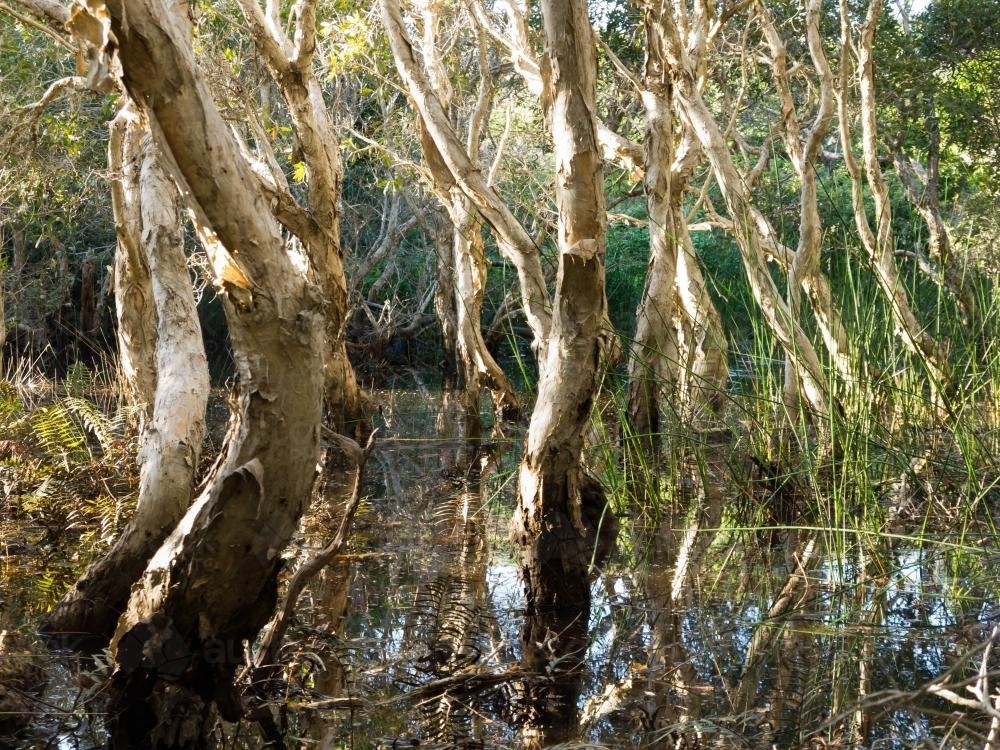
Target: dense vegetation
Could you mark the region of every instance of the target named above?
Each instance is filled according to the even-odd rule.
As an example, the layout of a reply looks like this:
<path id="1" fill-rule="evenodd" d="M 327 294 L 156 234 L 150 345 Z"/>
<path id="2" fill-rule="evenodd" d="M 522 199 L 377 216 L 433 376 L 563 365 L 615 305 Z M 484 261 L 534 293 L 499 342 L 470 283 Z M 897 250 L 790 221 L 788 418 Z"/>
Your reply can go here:
<path id="1" fill-rule="evenodd" d="M 328 553 L 344 589 L 337 605 L 301 604 L 279 675 L 260 655 L 276 656 L 288 622 L 272 625 L 254 662 L 240 667 L 242 703 L 234 713 L 222 688 L 211 699 L 226 720 L 249 716 L 272 743 L 310 722 L 287 706 L 328 697 L 365 714 L 368 732 L 407 733 L 385 705 L 431 697 L 474 707 L 437 739 L 506 742 L 521 728 L 553 721 L 553 691 L 602 743 L 653 746 L 727 736 L 790 747 L 946 744 L 952 731 L 968 746 L 991 747 L 996 733 L 995 560 L 1000 441 L 1000 307 L 995 246 L 1000 237 L 1000 2 L 933 0 L 927 5 L 839 2 L 591 3 L 598 73 L 594 88 L 602 170 L 604 327 L 593 344 L 594 396 L 586 396 L 562 510 L 590 546 L 582 587 L 603 568 L 604 594 L 587 639 L 609 673 L 586 684 L 571 656 L 584 653 L 525 625 L 523 650 L 499 646 L 484 669 L 519 661 L 524 671 L 464 672 L 480 658 L 467 577 L 487 576 L 486 542 L 496 516 L 529 529 L 530 407 L 557 369 L 542 354 L 584 302 L 565 281 L 568 204 L 555 184 L 567 174 L 548 90 L 553 42 L 534 3 L 414 2 L 400 10 L 406 39 L 393 37 L 392 13 L 345 1 L 269 5 L 289 35 L 314 13 L 315 47 L 306 53 L 344 167 L 331 194 L 304 122 L 311 116 L 293 97 L 301 75 L 278 76 L 245 0 L 190 5 L 195 61 L 235 145 L 260 180 L 290 253 L 315 271 L 329 311 L 339 309 L 336 275 L 343 259 L 344 317 L 329 313 L 359 382 L 373 393 L 376 425 L 392 438 L 414 437 L 393 422 L 394 388 L 445 390 L 437 438 L 466 446 L 433 465 L 388 452 L 359 512 L 346 465 L 365 466 L 367 428 L 325 382 L 327 468 L 313 495 L 340 486 L 348 511 L 322 503 L 302 524 L 344 526 Z M 20 634 L 19 649 L 38 652 L 32 633 L 86 569 L 126 535 L 150 452 L 144 441 L 163 427 L 130 361 L 122 264 L 128 246 L 117 192 L 127 170 L 109 164 L 109 122 L 136 95 L 127 76 L 96 91 L 84 59 L 94 51 L 34 3 L 0 4 L 0 297 L 4 330 L 0 392 L 1 629 Z M 203 447 L 186 454 L 193 481 L 210 488 L 232 450 L 229 480 L 255 465 L 224 440 L 225 420 L 250 425 L 247 389 L 258 380 L 234 322 L 263 297 L 239 250 L 222 254 L 206 236 L 205 199 L 194 184 L 168 200 L 195 208 L 178 228 L 215 391 Z M 355 513 L 454 530 L 446 540 L 399 531 L 407 546 L 459 544 L 474 570 L 418 587 L 404 633 L 427 619 L 436 639 L 426 654 L 378 644 L 377 606 L 348 618 L 350 569 L 343 538 Z M 947 569 L 940 615 L 904 614 L 912 554 Z M 537 254 L 555 333 L 538 327 L 519 263 L 527 248 Z M 895 627 L 903 644 L 925 625 L 948 656 L 892 666 Z M 425 516 L 393 506 L 422 472 L 449 500 Z M 711 639 L 691 623 L 732 618 L 731 664 L 710 666 Z M 305 665 L 312 651 L 356 672 L 364 693 L 353 705 L 331 669 Z M 580 738 L 563 728 L 521 738 L 528 745 Z M 270 615 L 277 593 L 264 586 L 249 620 Z M 614 575 L 635 587 L 635 600 L 616 610 Z M 0 671 L 0 702 L 29 691 Z M 450 136 L 483 184 L 453 166 Z M 391 526 L 355 540 L 374 555 Z M 716 704 L 691 698 L 704 686 L 726 693 Z M 828 659 L 833 675 L 789 663 Z M 100 663 L 82 670 L 91 686 L 106 679 Z M 640 707 L 646 713 L 636 734 L 621 729 Z M 398 679 L 364 670 L 381 657 Z M 39 713 L 28 698 L 10 703 L 15 714 Z M 393 461 L 412 461 L 417 475 L 401 479 Z M 122 694 L 137 689 L 128 676 L 107 683 Z M 476 711 L 507 729 L 475 729 Z M 518 699 L 497 692 L 505 680 L 520 682 Z M 307 559 L 297 536 L 287 567 Z M 338 646 L 323 640 L 321 622 L 337 628 Z M 902 728 L 910 700 L 920 731 Z M 0 739 L 22 727 L 0 719 Z M 339 235 L 322 223 L 339 211 Z M 611 709 L 583 704 L 603 694 Z M 422 101 L 421 75 L 435 96 Z"/>

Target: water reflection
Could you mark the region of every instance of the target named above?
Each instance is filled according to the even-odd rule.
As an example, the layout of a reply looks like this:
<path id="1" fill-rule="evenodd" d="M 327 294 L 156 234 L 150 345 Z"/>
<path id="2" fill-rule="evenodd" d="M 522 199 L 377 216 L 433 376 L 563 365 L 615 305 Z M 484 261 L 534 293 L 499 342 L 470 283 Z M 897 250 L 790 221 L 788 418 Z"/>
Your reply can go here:
<path id="1" fill-rule="evenodd" d="M 782 532 L 767 540 L 735 527 L 731 515 L 735 495 L 726 440 L 704 434 L 680 451 L 675 480 L 683 488 L 656 518 L 641 514 L 622 544 L 618 564 L 592 582 L 588 617 L 564 611 L 523 640 L 525 602 L 507 533 L 520 438 L 494 435 L 445 403 L 451 416 L 441 417 L 440 401 L 426 394 L 383 394 L 383 437 L 369 465 L 366 498 L 349 551 L 310 585 L 280 658 L 290 688 L 280 698 L 279 718 L 289 747 L 517 747 L 565 741 L 608 747 L 983 747 L 991 727 L 987 712 L 955 709 L 944 689 L 964 697 L 983 669 L 990 684 L 1000 685 L 1000 660 L 980 648 L 1000 618 L 1000 556 L 975 548 L 930 543 L 922 548 L 856 535 L 844 541 L 819 531 Z M 308 529 L 321 546 L 336 525 L 338 502 L 333 497 L 327 511 L 318 508 Z M 76 692 L 56 680 L 48 702 L 71 709 Z M 85 744 L 82 731 L 64 734 L 66 748 Z"/>

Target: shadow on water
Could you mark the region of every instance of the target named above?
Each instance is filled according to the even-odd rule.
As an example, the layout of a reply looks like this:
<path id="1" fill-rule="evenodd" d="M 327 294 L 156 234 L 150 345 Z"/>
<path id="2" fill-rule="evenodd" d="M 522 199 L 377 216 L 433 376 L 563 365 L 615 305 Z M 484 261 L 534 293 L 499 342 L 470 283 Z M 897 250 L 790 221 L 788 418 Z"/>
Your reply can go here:
<path id="1" fill-rule="evenodd" d="M 485 436 L 454 407 L 425 392 L 381 393 L 381 439 L 368 467 L 365 494 L 349 550 L 310 584 L 280 655 L 288 691 L 272 699 L 275 721 L 290 748 L 448 747 L 467 748 L 540 746 L 571 737 L 565 746 L 668 748 L 987 747 L 999 721 L 973 701 L 978 689 L 991 701 L 1000 676 L 1000 662 L 990 647 L 1000 615 L 1000 554 L 985 552 L 968 539 L 964 547 L 833 541 L 829 530 L 746 531 L 731 521 L 737 492 L 727 483 L 725 459 L 711 439 L 701 446 L 697 470 L 707 480 L 648 523 L 633 522 L 608 570 L 593 580 L 589 619 L 564 613 L 523 643 L 524 598 L 508 533 L 521 436 Z M 50 714 L 22 747 L 97 747 L 101 738 L 84 719 L 81 686 L 49 662 L 46 668 L 55 676 L 46 699 Z M 328 506 L 316 508 L 306 523 L 302 560 L 324 545 L 336 523 L 341 490 L 333 488 Z M 257 747 L 256 729 L 229 727 L 220 747 Z M 17 567 L 7 558 L 2 573 L 7 591 Z"/>

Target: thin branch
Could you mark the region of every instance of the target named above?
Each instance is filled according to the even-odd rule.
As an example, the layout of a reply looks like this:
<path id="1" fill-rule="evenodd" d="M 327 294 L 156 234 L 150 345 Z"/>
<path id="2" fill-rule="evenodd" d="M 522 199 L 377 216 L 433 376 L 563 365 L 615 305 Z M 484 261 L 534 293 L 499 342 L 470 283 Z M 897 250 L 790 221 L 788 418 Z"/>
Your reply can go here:
<path id="1" fill-rule="evenodd" d="M 58 44 L 75 53 L 77 49 L 70 39 L 56 31 L 53 27 L 63 28 L 69 14 L 64 7 L 57 3 L 51 2 L 19 0 L 18 4 L 26 8 L 32 13 L 46 20 L 51 26 L 16 10 L 6 3 L 0 2 L 0 10 L 7 13 L 20 22 L 46 34 Z"/>
<path id="2" fill-rule="evenodd" d="M 282 606 L 269 625 L 255 657 L 255 667 L 259 669 L 276 664 L 279 649 L 300 595 L 308 582 L 343 551 L 355 515 L 361 503 L 362 485 L 367 462 L 374 448 L 377 429 L 371 433 L 364 449 L 351 439 L 324 427 L 324 434 L 335 441 L 343 451 L 357 465 L 351 495 L 345 507 L 340 525 L 333 539 L 317 554 L 297 571 L 289 583 Z"/>

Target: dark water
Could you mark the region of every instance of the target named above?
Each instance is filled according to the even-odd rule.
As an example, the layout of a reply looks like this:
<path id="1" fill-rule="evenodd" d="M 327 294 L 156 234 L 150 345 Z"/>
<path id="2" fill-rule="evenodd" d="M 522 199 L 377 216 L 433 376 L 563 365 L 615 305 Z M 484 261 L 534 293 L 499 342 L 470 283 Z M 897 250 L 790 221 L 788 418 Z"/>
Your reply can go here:
<path id="1" fill-rule="evenodd" d="M 571 746 L 814 748 L 994 747 L 990 712 L 975 708 L 975 687 L 990 703 L 1000 684 L 1000 661 L 991 648 L 1000 618 L 1000 552 L 970 534 L 960 545 L 869 537 L 855 530 L 750 531 L 736 527 L 731 511 L 739 493 L 724 485 L 673 514 L 671 523 L 623 524 L 623 537 L 608 569 L 595 578 L 581 698 L 571 709 L 580 728 Z M 525 674 L 521 668 L 524 601 L 515 556 L 507 538 L 520 436 L 469 441 L 451 424 L 438 418 L 438 401 L 426 393 L 381 393 L 380 443 L 368 467 L 365 504 L 359 514 L 349 552 L 309 587 L 282 653 L 290 690 L 274 703 L 290 747 L 522 747 L 534 742 L 530 727 L 539 719 L 536 686 L 559 674 L 558 663 L 550 674 Z M 99 718 L 88 720 L 84 699 L 101 684 L 82 685 L 51 659 L 47 668 L 54 679 L 38 730 L 22 746 L 95 747 L 102 741 Z M 316 508 L 295 559 L 305 559 L 333 533 L 336 508 Z M 256 747 L 252 728 L 226 727 L 222 747 Z M 6 566 L 0 575 L 23 575 Z"/>

